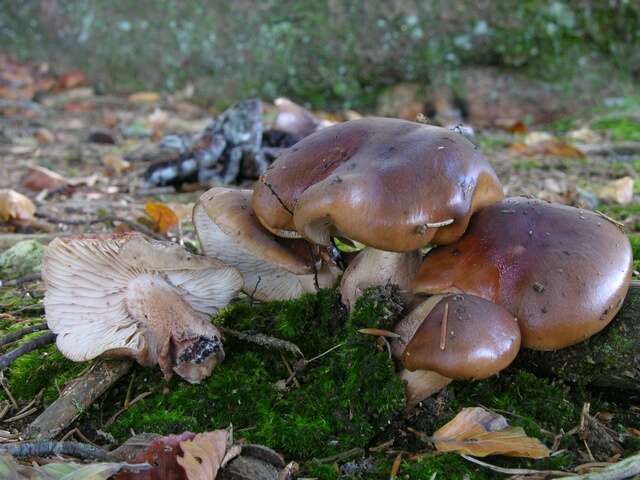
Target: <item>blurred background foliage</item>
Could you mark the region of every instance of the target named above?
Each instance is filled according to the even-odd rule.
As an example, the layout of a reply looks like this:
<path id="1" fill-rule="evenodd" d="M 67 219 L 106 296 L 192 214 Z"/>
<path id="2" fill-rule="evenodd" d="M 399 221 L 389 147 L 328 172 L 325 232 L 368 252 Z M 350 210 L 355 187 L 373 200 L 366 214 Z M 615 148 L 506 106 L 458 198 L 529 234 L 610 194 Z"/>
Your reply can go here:
<path id="1" fill-rule="evenodd" d="M 256 95 L 266 99 L 284 94 L 318 107 L 369 108 L 386 86 L 412 81 L 430 89 L 444 84 L 455 87 L 464 68 L 479 66 L 499 67 L 562 86 L 569 94 L 578 84 L 588 83 L 593 92 L 617 77 L 632 85 L 640 79 L 640 3 L 636 0 L 427 0 L 397 0 L 378 2 L 305 0 L 301 1 L 215 0 L 204 2 L 177 0 L 25 0 L 4 2 L 0 14 L 0 44 L 11 54 L 22 59 L 50 62 L 53 68 L 81 68 L 102 90 L 129 91 L 144 89 L 179 90 L 192 83 L 199 97 L 222 106 L 244 97 Z"/>

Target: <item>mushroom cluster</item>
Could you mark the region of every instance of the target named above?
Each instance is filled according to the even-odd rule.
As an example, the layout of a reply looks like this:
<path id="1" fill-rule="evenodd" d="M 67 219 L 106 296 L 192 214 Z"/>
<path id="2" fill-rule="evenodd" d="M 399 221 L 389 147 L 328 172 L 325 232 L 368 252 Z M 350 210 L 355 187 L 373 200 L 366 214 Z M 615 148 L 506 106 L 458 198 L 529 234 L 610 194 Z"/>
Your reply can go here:
<path id="1" fill-rule="evenodd" d="M 454 379 L 482 379 L 498 373 L 513 361 L 521 347 L 550 350 L 568 347 L 602 330 L 618 312 L 630 283 L 632 258 L 629 240 L 615 225 L 593 212 L 524 198 L 504 199 L 503 189 L 490 163 L 474 144 L 456 131 L 397 119 L 367 118 L 318 129 L 287 150 L 260 177 L 253 190 L 214 187 L 202 195 L 194 208 L 193 219 L 206 258 L 189 254 L 177 246 L 160 245 L 137 236 L 98 240 L 85 238 L 53 242 L 45 263 L 47 316 L 62 352 L 74 359 L 88 359 L 104 351 L 133 354 L 142 364 L 159 363 L 166 375 L 174 371 L 191 381 L 203 379 L 223 356 L 219 333 L 203 314 L 216 312 L 240 291 L 260 301 L 289 299 L 333 285 L 341 275 L 340 292 L 346 306 L 351 309 L 365 288 L 376 285 L 397 284 L 409 314 L 398 323 L 391 351 L 402 366 L 400 374 L 407 382 L 409 403 L 413 405 Z M 78 347 L 82 334 L 97 331 L 102 339 L 94 345 Z M 358 254 L 344 254 L 335 245 L 363 245 Z M 78 294 L 88 285 L 86 299 Z"/>

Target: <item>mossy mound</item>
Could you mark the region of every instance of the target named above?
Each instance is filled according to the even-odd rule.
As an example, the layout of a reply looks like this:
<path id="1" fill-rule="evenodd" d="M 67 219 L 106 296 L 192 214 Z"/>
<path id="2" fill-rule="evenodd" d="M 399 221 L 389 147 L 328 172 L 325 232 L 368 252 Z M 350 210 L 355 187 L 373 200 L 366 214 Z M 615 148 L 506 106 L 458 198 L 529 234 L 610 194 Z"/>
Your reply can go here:
<path id="1" fill-rule="evenodd" d="M 354 314 L 348 318 L 343 314 L 335 291 L 329 290 L 316 295 L 308 295 L 293 301 L 254 305 L 249 302 L 238 303 L 226 309 L 215 319 L 216 323 L 237 329 L 258 331 L 297 343 L 308 360 L 340 344 L 336 349 L 309 363 L 296 377 L 299 387 L 295 387 L 293 379 L 286 389 L 275 387 L 290 376 L 285 361 L 295 363 L 296 359 L 255 345 L 230 339 L 226 341 L 227 358 L 208 380 L 200 385 L 190 385 L 178 380 L 170 382 L 168 394 L 156 388 L 163 384 L 158 372 L 147 370 L 137 372 L 135 395 L 156 387 L 155 393 L 137 403 L 118 419 L 109 430 L 120 442 L 129 437 L 131 430 L 162 433 L 170 433 L 191 430 L 199 431 L 233 425 L 236 432 L 251 441 L 267 444 L 293 458 L 304 460 L 314 457 L 328 456 L 356 447 L 366 447 L 383 432 L 404 407 L 404 389 L 386 350 L 379 345 L 376 338 L 359 334 L 356 329 L 364 327 L 389 327 L 392 321 L 386 303 L 374 292 L 360 303 Z"/>

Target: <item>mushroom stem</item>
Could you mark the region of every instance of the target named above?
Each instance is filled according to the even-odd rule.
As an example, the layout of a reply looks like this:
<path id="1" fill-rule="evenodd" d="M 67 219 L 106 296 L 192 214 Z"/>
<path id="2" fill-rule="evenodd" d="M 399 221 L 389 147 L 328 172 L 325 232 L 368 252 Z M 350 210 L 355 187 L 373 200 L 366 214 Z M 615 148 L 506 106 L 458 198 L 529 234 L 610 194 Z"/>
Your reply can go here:
<path id="1" fill-rule="evenodd" d="M 343 303 L 350 309 L 354 306 L 356 301 L 367 287 L 379 285 L 392 284 L 398 285 L 403 300 L 408 304 L 412 300 L 411 285 L 421 261 L 420 251 L 404 252 L 390 252 L 368 247 L 361 251 L 346 269 L 341 282 L 340 289 Z"/>
<path id="2" fill-rule="evenodd" d="M 193 309 L 182 297 L 180 292 L 158 275 L 142 274 L 130 281 L 127 288 L 126 305 L 132 316 L 149 330 L 148 350 L 141 352 L 137 359 L 143 365 L 158 363 L 167 379 L 171 377 L 174 370 L 189 381 L 207 377 L 213 369 L 224 357 L 220 333 L 209 321 L 206 315 Z"/>

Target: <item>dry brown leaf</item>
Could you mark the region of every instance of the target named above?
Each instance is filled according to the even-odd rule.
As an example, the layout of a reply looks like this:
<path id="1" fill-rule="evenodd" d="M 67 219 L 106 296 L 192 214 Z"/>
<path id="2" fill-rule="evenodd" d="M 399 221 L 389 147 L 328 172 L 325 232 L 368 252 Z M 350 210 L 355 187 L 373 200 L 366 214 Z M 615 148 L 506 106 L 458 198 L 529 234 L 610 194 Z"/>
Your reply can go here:
<path id="1" fill-rule="evenodd" d="M 228 432 L 225 430 L 215 430 L 217 431 L 198 434 L 191 440 L 181 442 L 180 446 L 185 454 L 181 457 L 177 457 L 177 463 L 184 468 L 187 480 L 212 480 L 216 478 L 219 469 L 224 458 L 227 447 L 227 442 Z"/>
<path id="2" fill-rule="evenodd" d="M 0 220 L 7 221 L 15 219 L 18 220 L 29 220 L 33 219 L 36 209 L 34 203 L 27 197 L 13 190 L 3 189 L 0 192 Z"/>
<path id="3" fill-rule="evenodd" d="M 46 168 L 38 166 L 31 166 L 28 170 L 22 182 L 23 186 L 28 189 L 35 192 L 40 192 L 44 190 L 51 192 L 65 187 L 69 184 L 69 180 L 57 173 Z"/>
<path id="4" fill-rule="evenodd" d="M 464 408 L 455 418 L 434 433 L 433 438 L 434 444 L 437 450 L 443 452 L 455 452 L 480 457 L 491 455 L 501 455 L 532 458 L 543 458 L 548 457 L 550 453 L 549 449 L 536 438 L 528 437 L 522 428 L 509 426 L 505 418 L 479 407 Z"/>
<path id="5" fill-rule="evenodd" d="M 112 170 L 119 175 L 131 167 L 130 162 L 124 160 L 122 156 L 115 154 L 105 154 L 102 158 L 102 163 L 107 167 Z"/>
<path id="6" fill-rule="evenodd" d="M 155 230 L 160 233 L 165 234 L 170 230 L 177 225 L 179 221 L 177 216 L 169 206 L 163 203 L 149 202 L 145 205 L 145 212 L 153 222 Z"/>
<path id="7" fill-rule="evenodd" d="M 78 87 L 86 84 L 86 76 L 80 71 L 76 70 L 61 74 L 58 80 L 58 87 L 61 89 L 69 89 Z"/>
<path id="8" fill-rule="evenodd" d="M 145 92 L 139 92 L 132 94 L 128 97 L 129 102 L 137 104 L 154 103 L 158 102 L 160 99 L 160 95 L 156 92 L 152 92 L 149 91 Z"/>

